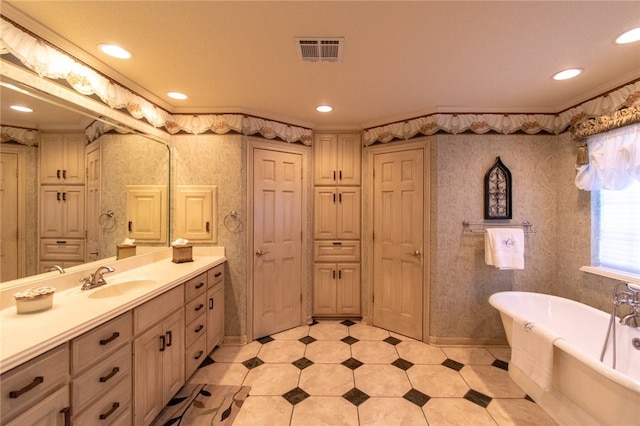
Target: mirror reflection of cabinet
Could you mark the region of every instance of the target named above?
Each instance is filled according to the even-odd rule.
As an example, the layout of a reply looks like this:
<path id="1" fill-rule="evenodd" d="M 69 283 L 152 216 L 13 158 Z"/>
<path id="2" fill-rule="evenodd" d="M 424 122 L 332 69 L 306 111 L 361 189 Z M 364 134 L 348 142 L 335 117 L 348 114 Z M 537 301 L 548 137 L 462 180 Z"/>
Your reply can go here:
<path id="1" fill-rule="evenodd" d="M 51 134 L 43 134 L 40 143 L 40 184 L 84 184 L 84 133 Z"/>
<path id="2" fill-rule="evenodd" d="M 160 242 L 166 242 L 167 207 L 167 187 L 164 185 L 127 185 L 127 225 L 128 237 L 134 239 L 141 241 Z"/>

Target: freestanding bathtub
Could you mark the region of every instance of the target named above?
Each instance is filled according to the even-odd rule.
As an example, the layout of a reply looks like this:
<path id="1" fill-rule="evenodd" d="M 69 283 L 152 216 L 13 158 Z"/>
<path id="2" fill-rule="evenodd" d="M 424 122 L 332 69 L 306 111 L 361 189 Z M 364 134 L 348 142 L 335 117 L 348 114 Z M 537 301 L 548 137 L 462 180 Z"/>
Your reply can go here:
<path id="1" fill-rule="evenodd" d="M 562 425 L 601 425 L 624 426 L 640 425 L 640 350 L 633 346 L 634 339 L 640 339 L 640 329 L 619 324 L 616 318 L 616 369 L 612 369 L 612 337 L 610 337 L 605 357 L 600 363 L 600 356 L 609 325 L 610 314 L 572 300 L 550 295 L 535 293 L 510 291 L 493 294 L 489 299 L 490 304 L 499 311 L 509 344 L 513 347 L 513 329 L 523 319 L 558 339 L 553 342 L 553 356 L 551 385 L 542 387 L 510 362 L 508 375 L 557 422 Z"/>

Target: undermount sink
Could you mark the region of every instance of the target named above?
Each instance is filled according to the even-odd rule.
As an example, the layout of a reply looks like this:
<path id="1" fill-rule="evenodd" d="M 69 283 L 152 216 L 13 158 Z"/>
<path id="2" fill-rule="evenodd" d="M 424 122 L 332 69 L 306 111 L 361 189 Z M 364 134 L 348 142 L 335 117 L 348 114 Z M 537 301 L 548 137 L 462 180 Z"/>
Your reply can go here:
<path id="1" fill-rule="evenodd" d="M 104 298 L 115 297 L 145 290 L 149 287 L 157 284 L 158 281 L 146 279 L 135 279 L 116 283 L 109 283 L 103 287 L 90 291 L 87 297 L 92 298 Z"/>

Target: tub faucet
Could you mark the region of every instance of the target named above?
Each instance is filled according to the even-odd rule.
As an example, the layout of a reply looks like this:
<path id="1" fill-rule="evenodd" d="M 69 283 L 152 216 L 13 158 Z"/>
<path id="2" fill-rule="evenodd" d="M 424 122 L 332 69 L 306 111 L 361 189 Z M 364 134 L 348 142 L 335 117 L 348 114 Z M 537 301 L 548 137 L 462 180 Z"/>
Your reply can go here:
<path id="1" fill-rule="evenodd" d="M 64 274 L 65 272 L 65 271 L 61 266 L 57 265 L 53 265 L 47 268 L 46 268 L 45 272 L 50 272 L 55 271 L 57 270 L 60 274 Z"/>
<path id="2" fill-rule="evenodd" d="M 633 312 L 621 318 L 620 321 L 621 324 L 636 328 L 639 326 L 638 323 L 638 319 L 640 316 L 639 312 Z"/>
<path id="3" fill-rule="evenodd" d="M 109 266 L 100 266 L 95 272 L 90 274 L 88 277 L 84 277 L 79 280 L 83 283 L 81 290 L 88 290 L 107 284 L 102 274 L 114 272 L 116 270 Z"/>

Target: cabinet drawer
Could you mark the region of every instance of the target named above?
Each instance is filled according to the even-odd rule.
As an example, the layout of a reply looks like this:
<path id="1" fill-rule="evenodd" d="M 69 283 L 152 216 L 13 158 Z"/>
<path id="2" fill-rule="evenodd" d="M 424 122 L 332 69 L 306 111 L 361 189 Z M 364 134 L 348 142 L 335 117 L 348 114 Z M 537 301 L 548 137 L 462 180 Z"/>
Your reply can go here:
<path id="1" fill-rule="evenodd" d="M 189 324 L 191 322 L 197 317 L 206 311 L 206 293 L 203 293 L 195 299 L 187 304 L 185 308 L 185 323 Z"/>
<path id="2" fill-rule="evenodd" d="M 206 357 L 206 339 L 203 335 L 198 338 L 194 343 L 187 348 L 186 352 L 185 367 L 185 371 L 187 379 L 196 371 L 198 367 L 203 361 Z"/>
<path id="3" fill-rule="evenodd" d="M 75 413 L 83 410 L 89 401 L 99 395 L 105 394 L 110 388 L 114 387 L 119 380 L 127 380 L 130 384 L 131 358 L 131 346 L 127 344 L 106 359 L 77 378 L 72 381 L 72 400 Z"/>
<path id="4" fill-rule="evenodd" d="M 206 334 L 206 316 L 204 312 L 192 322 L 187 325 L 185 329 L 186 333 L 185 340 L 185 346 L 188 347 L 200 336 Z"/>
<path id="5" fill-rule="evenodd" d="M 108 425 L 119 423 L 121 416 L 126 415 L 131 406 L 131 377 L 129 373 L 122 380 L 97 401 L 92 404 L 84 411 L 78 415 L 74 415 L 73 424 L 80 425 L 91 425 L 95 424 Z"/>
<path id="6" fill-rule="evenodd" d="M 360 261 L 360 241 L 314 241 L 314 261 L 319 262 L 356 262 Z"/>
<path id="7" fill-rule="evenodd" d="M 134 335 L 157 322 L 177 309 L 183 307 L 184 303 L 184 289 L 182 284 L 171 290 L 134 309 Z"/>
<path id="8" fill-rule="evenodd" d="M 88 366 L 114 350 L 124 343 L 129 342 L 132 335 L 132 312 L 128 312 L 72 340 L 71 344 L 72 358 L 72 374 L 76 374 Z"/>
<path id="9" fill-rule="evenodd" d="M 54 260 L 75 261 L 73 260 L 83 261 L 85 252 L 85 241 L 81 239 L 68 239 L 63 238 L 59 239 L 40 239 L 40 256 L 41 260 Z"/>
<path id="10" fill-rule="evenodd" d="M 0 376 L 0 381 L 2 385 L 0 413 L 2 413 L 2 423 L 21 412 L 41 401 L 55 389 L 68 382 L 69 372 L 69 352 L 68 345 L 64 344 L 22 365 L 15 368 Z"/>
<path id="11" fill-rule="evenodd" d="M 210 288 L 219 283 L 224 281 L 224 263 L 216 266 L 208 271 L 207 270 L 208 280 L 208 287 Z"/>
<path id="12" fill-rule="evenodd" d="M 67 385 L 60 389 L 49 396 L 41 400 L 35 401 L 35 405 L 31 406 L 11 422 L 7 423 L 3 420 L 1 424 L 6 426 L 22 426 L 26 425 L 49 426 L 53 426 L 66 425 L 65 418 L 70 411 L 69 400 L 69 389 Z"/>
<path id="13" fill-rule="evenodd" d="M 207 287 L 207 273 L 205 272 L 185 282 L 185 300 L 188 301 L 200 294 L 203 294 Z"/>

